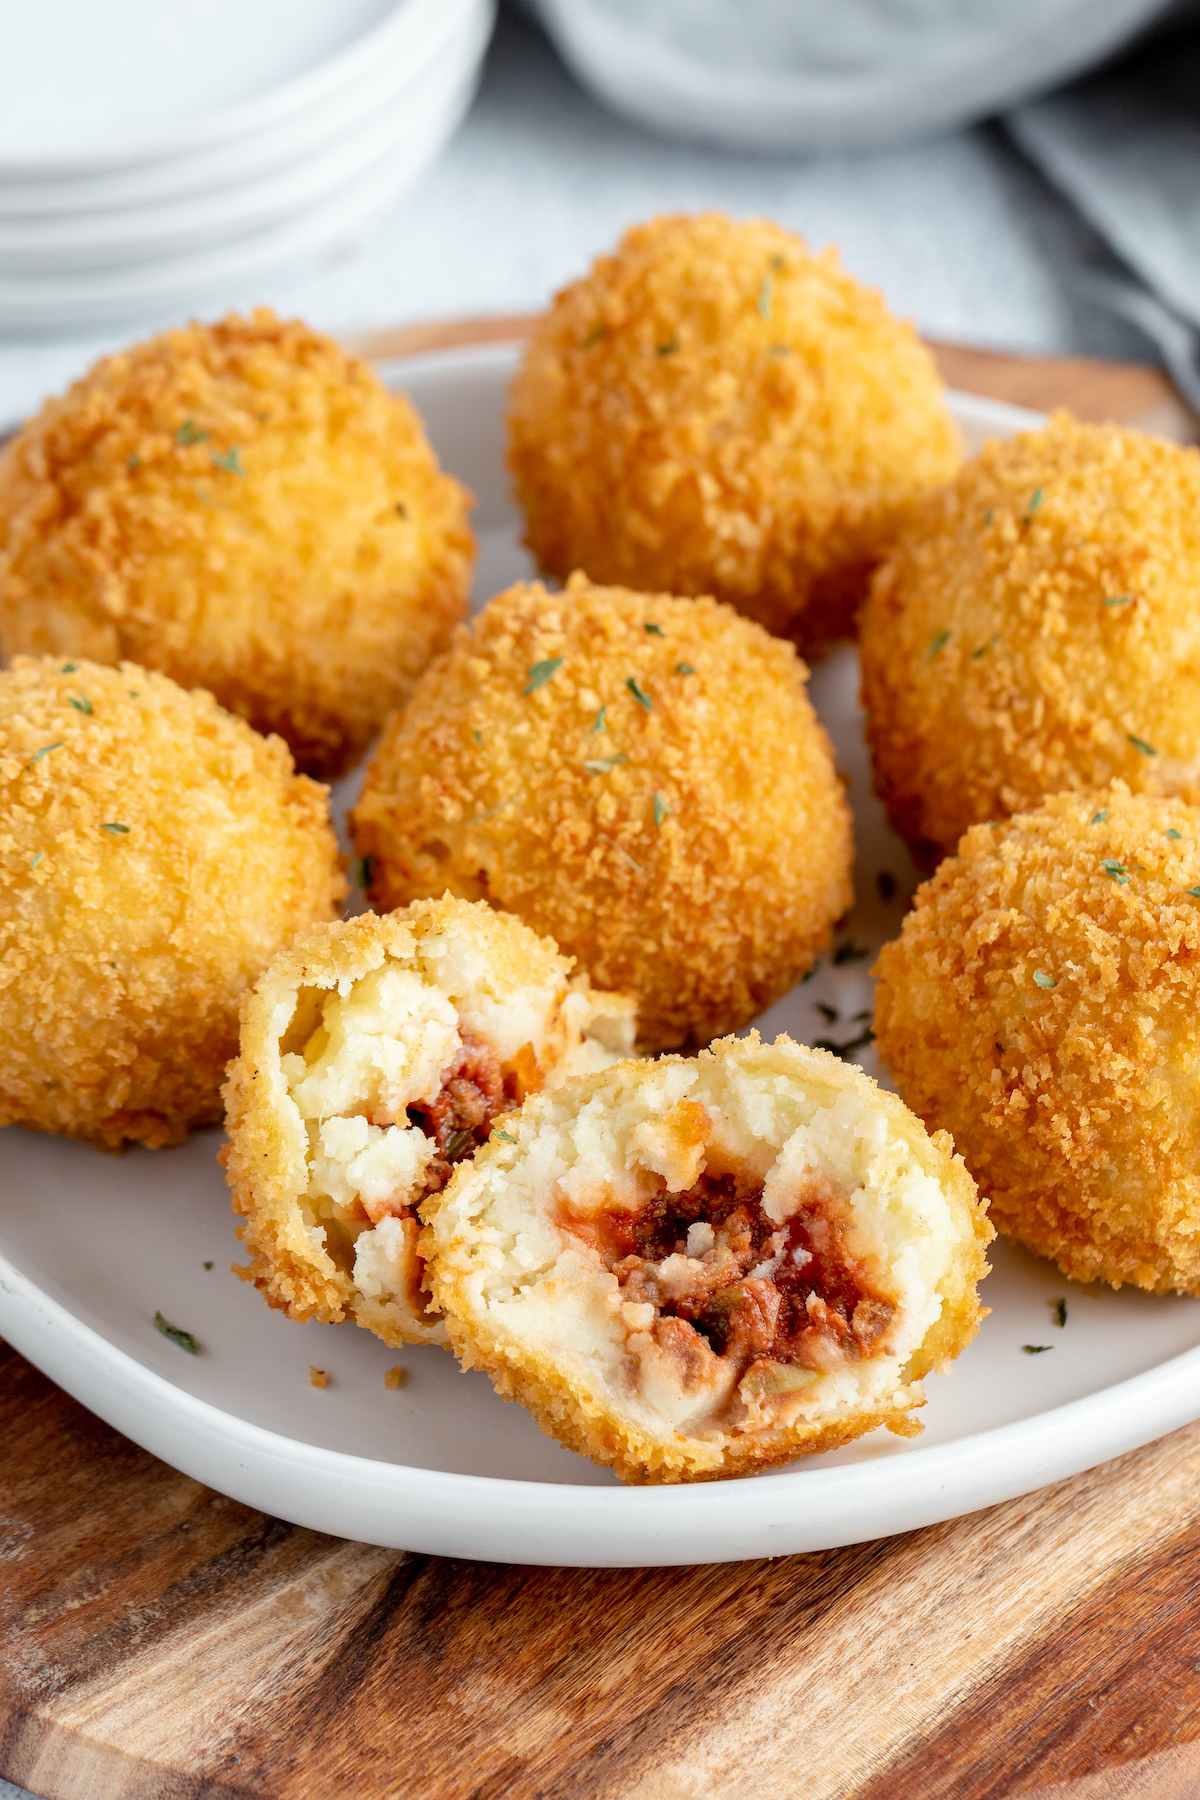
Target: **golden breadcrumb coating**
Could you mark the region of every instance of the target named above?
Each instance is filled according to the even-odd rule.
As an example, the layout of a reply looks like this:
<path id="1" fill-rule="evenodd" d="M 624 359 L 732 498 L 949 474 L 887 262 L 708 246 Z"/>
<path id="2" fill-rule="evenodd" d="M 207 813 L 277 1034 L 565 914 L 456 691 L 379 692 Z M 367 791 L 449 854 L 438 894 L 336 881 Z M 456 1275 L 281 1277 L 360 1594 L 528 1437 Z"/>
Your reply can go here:
<path id="1" fill-rule="evenodd" d="M 334 915 L 345 891 L 324 788 L 296 774 L 281 739 L 264 740 L 201 691 L 187 693 L 169 679 L 136 666 L 21 658 L 0 675 L 0 1122 L 75 1136 L 113 1150 L 132 1140 L 155 1146 L 179 1142 L 191 1128 L 219 1120 L 221 1076 L 237 1045 L 239 1000 L 246 987 L 299 928 Z"/>
<path id="2" fill-rule="evenodd" d="M 386 391 L 370 368 L 321 334 L 263 311 L 175 330 L 101 361 L 63 397 L 49 401 L 0 457 L 0 633 L 7 656 L 19 651 L 140 661 L 187 685 L 202 684 L 261 731 L 282 734 L 308 772 L 333 776 L 355 761 L 465 610 L 473 551 L 465 490 L 441 471 L 410 403 Z"/>
<path id="3" fill-rule="evenodd" d="M 544 570 L 560 579 L 579 567 L 596 580 L 685 594 L 713 594 L 813 653 L 849 631 L 869 575 L 911 502 L 951 479 L 959 463 L 959 440 L 931 357 L 910 325 L 893 318 L 880 295 L 846 275 L 833 248 L 815 255 L 801 238 L 767 221 L 735 222 L 716 213 L 655 218 L 630 230 L 615 250 L 560 293 L 535 333 L 511 392 L 509 463 L 526 520 L 526 541 Z"/>
<path id="4" fill-rule="evenodd" d="M 1200 778 L 1200 614 L 1195 603 L 1200 551 L 1200 453 L 1129 429 L 1078 422 L 1059 412 L 1045 429 L 988 444 L 946 491 L 926 503 L 878 574 L 861 622 L 862 679 L 877 786 L 896 828 L 929 863 L 951 852 L 968 826 L 1030 807 L 1052 792 L 1089 789 L 1122 778 L 1133 790 L 1197 795 Z"/>
<path id="5" fill-rule="evenodd" d="M 1195 1076 L 1200 1050 L 1200 809 L 1177 799 L 1132 795 L 1121 783 L 1093 795 L 1061 794 L 997 827 L 976 826 L 918 894 L 899 939 L 882 949 L 874 1020 L 879 1050 L 905 1100 L 929 1125 L 947 1128 L 987 1198 L 995 1224 L 1079 1279 L 1200 1292 L 1200 1123 Z"/>
<path id="6" fill-rule="evenodd" d="M 723 1041 L 693 1060 L 669 1057 L 570 1080 L 554 1093 L 530 1099 L 445 1190 L 422 1203 L 422 1248 L 433 1293 L 463 1366 L 485 1368 L 501 1395 L 523 1401 L 544 1431 L 633 1482 L 677 1482 L 748 1474 L 846 1443 L 882 1424 L 907 1437 L 920 1429 L 908 1412 L 923 1403 L 922 1376 L 948 1365 L 974 1336 L 981 1314 L 975 1289 L 987 1270 L 983 1247 L 994 1236 L 967 1171 L 944 1132 L 930 1138 L 910 1111 L 855 1067 L 783 1037 L 766 1046 L 754 1035 Z"/>
<path id="7" fill-rule="evenodd" d="M 370 858 L 371 896 L 381 911 L 445 889 L 516 913 L 578 960 L 598 985 L 637 996 L 642 1044 L 653 1049 L 737 1029 L 803 976 L 850 900 L 851 822 L 827 742 L 806 695 L 806 670 L 792 648 L 718 603 L 600 588 L 574 576 L 563 594 L 549 594 L 538 584 L 520 584 L 495 597 L 423 677 L 406 712 L 392 720 L 370 767 L 352 826 L 359 853 Z"/>
<path id="8" fill-rule="evenodd" d="M 278 954 L 243 1000 L 240 1055 L 230 1066 L 225 1091 L 229 1140 L 222 1154 L 251 1262 L 236 1272 L 259 1287 L 268 1303 L 296 1319 L 335 1322 L 351 1317 L 392 1344 L 445 1341 L 444 1327 L 424 1295 L 415 1204 L 448 1179 L 528 1093 L 552 1086 L 574 1070 L 603 1067 L 632 1046 L 634 1009 L 630 1001 L 569 980 L 571 962 L 512 917 L 449 897 L 423 901 L 381 919 L 371 914 L 312 928 Z"/>

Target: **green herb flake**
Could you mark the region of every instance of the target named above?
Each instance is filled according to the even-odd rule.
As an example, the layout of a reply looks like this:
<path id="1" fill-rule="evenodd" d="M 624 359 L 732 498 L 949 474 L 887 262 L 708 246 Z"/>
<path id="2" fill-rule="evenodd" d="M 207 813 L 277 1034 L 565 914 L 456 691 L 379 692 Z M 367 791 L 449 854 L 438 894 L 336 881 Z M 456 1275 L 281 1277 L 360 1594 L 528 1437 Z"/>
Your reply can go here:
<path id="1" fill-rule="evenodd" d="M 761 284 L 757 302 L 757 310 L 764 320 L 770 319 L 773 300 L 773 288 L 775 275 L 783 265 L 781 259 L 777 256 L 772 258 L 771 265 Z"/>
<path id="2" fill-rule="evenodd" d="M 1041 969 L 1036 969 L 1033 973 L 1033 980 L 1040 989 L 1054 989 L 1057 985 L 1057 981 Z"/>
<path id="3" fill-rule="evenodd" d="M 124 834 L 129 834 L 130 828 L 128 825 L 116 821 L 108 822 L 102 824 L 102 829 L 113 833 Z"/>
<path id="4" fill-rule="evenodd" d="M 74 709 L 87 716 L 92 716 L 93 708 L 89 699 L 85 696 L 75 697 L 70 695 L 69 703 Z"/>
<path id="5" fill-rule="evenodd" d="M 1149 743 L 1133 734 L 1127 733 L 1128 740 L 1139 753 L 1148 756 L 1155 756 L 1158 752 Z"/>
<path id="6" fill-rule="evenodd" d="M 814 1047 L 825 1050 L 845 1061 L 850 1059 L 853 1053 L 875 1041 L 875 1032 L 868 1028 L 855 1038 L 840 1044 L 830 1039 L 820 1038 L 814 1041 Z"/>
<path id="7" fill-rule="evenodd" d="M 652 696 L 645 692 L 640 686 L 636 678 L 631 676 L 625 684 L 637 703 L 648 713 L 652 710 L 653 702 Z"/>
<path id="8" fill-rule="evenodd" d="M 500 1130 L 494 1133 L 499 1140 L 515 1146 L 518 1141 L 506 1131 Z"/>
<path id="9" fill-rule="evenodd" d="M 223 455 L 212 451 L 210 459 L 214 467 L 237 476 L 245 476 L 245 470 L 240 461 L 238 448 L 234 445 Z"/>
<path id="10" fill-rule="evenodd" d="M 856 945 L 850 940 L 836 947 L 831 960 L 835 966 L 843 966 L 851 962 L 868 958 L 871 953 L 869 947 Z"/>
<path id="11" fill-rule="evenodd" d="M 44 757 L 53 751 L 63 746 L 63 741 L 60 741 L 44 746 L 36 752 L 29 760 L 28 766 L 32 766 L 37 763 Z"/>
<path id="12" fill-rule="evenodd" d="M 1021 1347 L 1025 1353 L 1032 1355 L 1044 1353 L 1051 1350 L 1054 1347 L 1049 1345 L 1025 1344 Z"/>
<path id="13" fill-rule="evenodd" d="M 44 859 L 45 852 L 40 850 L 31 856 L 29 866 L 31 871 L 36 869 Z"/>
<path id="14" fill-rule="evenodd" d="M 1129 874 L 1122 864 L 1114 860 L 1109 859 L 1102 862 L 1101 867 L 1104 873 L 1121 885 L 1126 885 L 1129 879 Z"/>
<path id="15" fill-rule="evenodd" d="M 647 633 L 661 638 L 665 638 L 666 634 L 658 624 L 651 622 L 646 622 L 644 628 Z"/>
<path id="16" fill-rule="evenodd" d="M 177 444 L 186 447 L 207 440 L 211 434 L 207 430 L 198 428 L 193 419 L 186 419 L 176 432 L 175 437 Z"/>
<path id="17" fill-rule="evenodd" d="M 933 634 L 927 653 L 927 662 L 932 662 L 939 654 L 948 642 L 951 635 L 950 628 L 943 628 Z"/>
<path id="18" fill-rule="evenodd" d="M 206 1271 L 211 1271 L 214 1266 L 214 1260 L 205 1260 L 202 1265 Z"/>
<path id="19" fill-rule="evenodd" d="M 832 1025 L 838 1022 L 840 1015 L 837 1008 L 824 1002 L 816 1001 L 813 1006 L 820 1012 L 828 1024 Z"/>
<path id="20" fill-rule="evenodd" d="M 659 793 L 655 792 L 653 796 L 653 815 L 656 828 L 660 829 L 665 819 L 670 816 L 674 816 L 674 809 L 669 808 Z"/>
<path id="21" fill-rule="evenodd" d="M 589 735 L 607 731 L 606 716 L 607 710 L 606 706 L 602 704 L 589 731 Z"/>
<path id="22" fill-rule="evenodd" d="M 1200 898 L 1200 886 L 1187 889 L 1185 892 L 1192 897 Z"/>
<path id="23" fill-rule="evenodd" d="M 1165 831 L 1165 836 L 1169 839 L 1178 841 L 1182 839 L 1182 833 L 1174 828 L 1170 828 Z"/>
<path id="24" fill-rule="evenodd" d="M 483 739 L 481 731 L 475 728 L 472 732 L 473 739 L 478 746 L 482 746 Z"/>
<path id="25" fill-rule="evenodd" d="M 64 664 L 60 672 L 64 674 L 76 672 L 77 666 L 73 662 L 69 662 Z"/>
<path id="26" fill-rule="evenodd" d="M 1067 1322 L 1068 1314 L 1067 1301 L 1065 1297 L 1057 1297 L 1050 1302 L 1054 1315 L 1054 1321 L 1059 1328 L 1064 1328 Z"/>
<path id="27" fill-rule="evenodd" d="M 198 1340 L 192 1333 L 168 1322 L 163 1316 L 160 1311 L 156 1311 L 153 1322 L 155 1327 L 161 1334 L 189 1354 L 194 1355 L 198 1354 L 200 1347 Z"/>
<path id="28" fill-rule="evenodd" d="M 355 857 L 352 862 L 351 873 L 353 883 L 364 892 L 369 889 L 373 878 L 374 856 L 369 854 L 361 857 Z"/>
<path id="29" fill-rule="evenodd" d="M 533 693 L 548 683 L 563 664 L 564 658 L 560 657 L 544 659 L 531 666 L 528 671 L 526 684 L 521 692 L 526 695 Z"/>
<path id="30" fill-rule="evenodd" d="M 1025 516 L 1026 520 L 1031 520 L 1044 501 L 1044 490 L 1039 487 L 1032 494 Z"/>
<path id="31" fill-rule="evenodd" d="M 1106 823 L 1108 816 L 1108 809 L 1106 808 L 1098 811 L 1093 815 L 1090 824 L 1095 825 Z"/>
<path id="32" fill-rule="evenodd" d="M 629 760 L 624 752 L 618 752 L 610 756 L 586 760 L 583 765 L 584 770 L 590 774 L 599 775 L 610 773 L 614 766 L 625 763 Z"/>
<path id="33" fill-rule="evenodd" d="M 984 516 L 984 524 L 985 528 L 991 526 L 994 516 L 994 508 L 988 508 Z"/>
<path id="34" fill-rule="evenodd" d="M 607 335 L 607 326 L 603 324 L 597 324 L 590 329 L 580 343 L 580 348 L 587 350 L 604 339 Z"/>
<path id="35" fill-rule="evenodd" d="M 660 357 L 665 357 L 676 353 L 680 347 L 677 336 L 673 335 L 671 339 L 656 346 L 656 354 Z"/>
<path id="36" fill-rule="evenodd" d="M 131 689 L 127 691 L 130 697 L 136 698 L 140 697 L 140 690 L 135 690 Z"/>
<path id="37" fill-rule="evenodd" d="M 696 672 L 693 666 L 685 662 L 680 662 L 675 667 L 675 673 L 684 676 L 694 676 Z"/>
<path id="38" fill-rule="evenodd" d="M 140 467 L 140 457 L 136 452 L 126 458 L 126 467 L 128 472 L 132 474 Z"/>
<path id="39" fill-rule="evenodd" d="M 629 865 L 634 871 L 640 875 L 644 873 L 643 869 L 623 847 L 605 834 L 601 834 L 610 845 Z"/>
<path id="40" fill-rule="evenodd" d="M 1106 598 L 1102 601 L 1102 605 L 1107 608 L 1113 608 L 1133 603 L 1134 596 L 1130 595 L 1121 595 L 1113 597 Z"/>

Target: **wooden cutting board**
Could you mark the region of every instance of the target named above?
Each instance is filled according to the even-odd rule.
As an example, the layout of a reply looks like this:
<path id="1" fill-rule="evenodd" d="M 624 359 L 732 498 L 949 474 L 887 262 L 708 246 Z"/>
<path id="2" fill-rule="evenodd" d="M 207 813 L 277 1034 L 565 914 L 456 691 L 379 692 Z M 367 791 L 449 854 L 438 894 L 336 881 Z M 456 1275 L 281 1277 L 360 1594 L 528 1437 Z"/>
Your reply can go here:
<path id="1" fill-rule="evenodd" d="M 48 1800 L 393 1800 L 1009 1800 L 1193 1800 L 1200 1791 L 1200 1423 L 1080 1478 L 942 1527 L 823 1554 L 681 1570 L 559 1571 L 459 1562 L 341 1542 L 267 1518 L 174 1472 L 86 1413 L 13 1351 L 0 1347 L 0 1773 Z M 951 384 L 1035 407 L 1067 405 L 1084 417 L 1123 419 L 1192 439 L 1194 423 L 1157 370 L 1084 359 L 1020 358 L 935 345 Z M 356 346 L 376 358 L 523 335 L 529 320 L 482 320 L 369 334 Z"/>

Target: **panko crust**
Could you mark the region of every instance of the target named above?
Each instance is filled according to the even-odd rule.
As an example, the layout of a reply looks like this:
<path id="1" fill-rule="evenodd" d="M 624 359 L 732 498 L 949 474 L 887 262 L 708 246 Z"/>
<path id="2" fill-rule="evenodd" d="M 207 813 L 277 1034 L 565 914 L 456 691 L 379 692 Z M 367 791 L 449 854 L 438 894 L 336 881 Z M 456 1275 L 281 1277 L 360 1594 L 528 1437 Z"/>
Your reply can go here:
<path id="1" fill-rule="evenodd" d="M 629 230 L 615 251 L 561 292 L 535 332 L 511 391 L 509 462 L 526 520 L 526 540 L 543 570 L 561 579 L 581 567 L 596 581 L 685 594 L 713 594 L 814 654 L 849 631 L 870 574 L 912 501 L 951 479 L 959 463 L 959 442 L 932 359 L 911 326 L 891 316 L 881 296 L 846 275 L 833 248 L 815 255 L 803 239 L 767 221 L 739 221 L 715 213 L 657 218 Z"/>
<path id="2" fill-rule="evenodd" d="M 125 662 L 117 667 L 18 657 L 0 679 L 0 1120 L 69 1135 L 115 1151 L 131 1140 L 162 1147 L 220 1118 L 220 1086 L 226 1062 L 236 1049 L 241 994 L 295 930 L 336 913 L 345 891 L 325 788 L 297 775 L 281 739 L 264 740 L 201 691 L 185 692 L 169 679 Z"/>
<path id="3" fill-rule="evenodd" d="M 351 827 L 359 854 L 371 858 L 371 898 L 382 910 L 445 889 L 516 913 L 579 961 L 599 986 L 637 995 L 642 1045 L 653 1049 L 736 1030 L 802 977 L 851 901 L 852 826 L 827 739 L 806 697 L 806 670 L 792 648 L 717 602 L 600 588 L 575 575 L 561 595 L 522 583 L 495 597 L 426 673 L 404 714 L 393 718 L 369 768 Z M 550 677 L 535 687 L 533 673 L 554 664 Z"/>
<path id="4" fill-rule="evenodd" d="M 358 1292 L 350 1265 L 313 1236 L 299 1199 L 308 1179 L 308 1142 L 298 1110 L 289 1102 L 280 1051 L 300 1031 L 302 994 L 350 990 L 355 982 L 390 961 L 413 967 L 424 939 L 466 929 L 486 959 L 490 978 L 498 991 L 516 991 L 532 979 L 579 992 L 580 980 L 569 981 L 571 964 L 550 940 L 538 938 L 515 919 L 447 896 L 419 901 L 381 918 L 371 913 L 312 927 L 283 948 L 242 999 L 239 1055 L 229 1064 L 224 1090 L 227 1141 L 220 1154 L 232 1193 L 232 1210 L 244 1220 L 236 1232 L 249 1254 L 248 1265 L 235 1265 L 235 1273 L 258 1289 L 269 1306 L 301 1322 L 339 1323 L 351 1317 L 390 1344 L 446 1342 L 441 1320 L 413 1316 L 399 1328 L 393 1309 Z M 559 1008 L 539 1050 L 539 1078 L 554 1079 L 574 1050 L 576 1035 Z M 619 1022 L 633 1009 L 621 996 L 590 992 L 591 1014 Z"/>
<path id="5" fill-rule="evenodd" d="M 323 335 L 264 310 L 174 330 L 101 361 L 63 397 L 49 401 L 0 456 L 0 633 L 7 656 L 20 651 L 142 662 L 188 686 L 202 685 L 264 733 L 279 732 L 307 771 L 331 777 L 353 764 L 465 611 L 474 546 L 466 521 L 470 496 L 439 467 L 411 404 L 388 393 L 369 366 Z"/>
<path id="6" fill-rule="evenodd" d="M 875 1017 L 878 1048 L 905 1099 L 928 1125 L 949 1129 L 984 1194 L 996 1225 L 1080 1281 L 1128 1282 L 1155 1292 L 1200 1292 L 1200 1115 L 1196 1102 L 1196 1069 L 1200 1062 L 1200 853 L 1200 809 L 1177 799 L 1135 795 L 1120 784 L 1093 795 L 1062 794 L 998 827 L 975 826 L 918 895 L 899 938 L 880 952 Z"/>
<path id="7" fill-rule="evenodd" d="M 877 575 L 861 621 L 862 686 L 877 789 L 897 830 L 931 867 L 971 825 L 1032 807 L 1053 791 L 1086 790 L 1120 779 L 1136 791 L 1200 795 L 1200 618 L 1195 605 L 1196 568 L 1200 565 L 1200 452 L 1129 429 L 1081 423 L 1059 412 L 1044 429 L 988 444 L 945 491 L 925 503 Z"/>
<path id="8" fill-rule="evenodd" d="M 922 1428 L 909 1414 L 925 1402 L 920 1382 L 930 1371 L 944 1371 L 974 1337 L 987 1310 L 979 1307 L 977 1287 L 989 1271 L 984 1250 L 995 1235 L 973 1181 L 946 1132 L 928 1133 L 898 1097 L 881 1089 L 858 1067 L 782 1036 L 764 1045 L 755 1031 L 745 1039 L 726 1039 L 699 1053 L 698 1062 L 738 1068 L 772 1080 L 777 1090 L 800 1078 L 832 1094 L 851 1088 L 869 1090 L 893 1133 L 906 1140 L 922 1170 L 939 1181 L 961 1234 L 943 1283 L 942 1312 L 901 1371 L 901 1384 L 889 1398 L 825 1421 L 815 1420 L 743 1435 L 727 1430 L 716 1438 L 654 1438 L 611 1404 L 598 1379 L 587 1384 L 555 1357 L 495 1324 L 480 1299 L 478 1259 L 482 1242 L 457 1222 L 465 1196 L 480 1189 L 490 1168 L 511 1169 L 535 1140 L 548 1100 L 529 1098 L 513 1126 L 518 1145 L 490 1142 L 441 1194 L 432 1197 L 420 1208 L 427 1225 L 421 1239 L 434 1300 L 443 1313 L 450 1344 L 465 1369 L 484 1369 L 502 1397 L 521 1402 L 547 1434 L 633 1484 L 671 1484 L 749 1475 L 846 1444 L 882 1425 L 900 1436 L 916 1436 Z M 685 1063 L 684 1057 L 664 1056 L 652 1064 L 624 1063 L 598 1074 L 575 1078 L 563 1092 L 577 1112 L 598 1099 L 614 1102 L 654 1069 Z"/>

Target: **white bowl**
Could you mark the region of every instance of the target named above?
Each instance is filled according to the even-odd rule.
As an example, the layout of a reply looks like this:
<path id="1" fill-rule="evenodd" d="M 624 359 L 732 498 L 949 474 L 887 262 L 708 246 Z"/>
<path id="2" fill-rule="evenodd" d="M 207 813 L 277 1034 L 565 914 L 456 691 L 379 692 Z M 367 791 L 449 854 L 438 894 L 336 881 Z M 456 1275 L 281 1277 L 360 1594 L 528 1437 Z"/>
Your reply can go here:
<path id="1" fill-rule="evenodd" d="M 82 1146 L 13 1130 L 0 1134 L 0 1334 L 78 1399 L 155 1454 L 232 1497 L 314 1529 L 421 1552 L 519 1562 L 589 1566 L 663 1565 L 809 1552 L 930 1524 L 1033 1490 L 1128 1450 L 1200 1415 L 1200 1301 L 1124 1290 L 1094 1294 L 1067 1281 L 1050 1265 L 1000 1242 L 981 1296 L 992 1313 L 948 1375 L 929 1379 L 924 1437 L 903 1442 L 881 1430 L 840 1451 L 756 1478 L 665 1489 L 619 1488 L 613 1477 L 544 1437 L 521 1407 L 499 1400 L 482 1374 L 461 1375 L 447 1352 L 431 1347 L 394 1352 L 357 1326 L 294 1325 L 226 1272 L 237 1247 L 213 1131 L 176 1150 L 108 1158 Z M 389 371 L 419 406 L 443 463 L 475 491 L 481 554 L 476 600 L 528 571 L 503 464 L 503 410 L 516 352 L 504 346 L 418 359 Z M 873 948 L 895 934 L 915 872 L 873 798 L 857 703 L 855 655 L 845 648 L 815 671 L 810 690 L 848 776 L 856 820 L 860 900 L 849 926 L 852 939 Z M 815 1003 L 835 1005 L 845 1020 L 870 1003 L 869 962 L 824 959 L 820 971 L 763 1017 L 764 1033 L 785 1029 L 804 1041 L 830 1032 Z M 1036 415 L 964 395 L 951 400 L 972 444 L 1038 423 Z M 190 1357 L 154 1332 L 154 1312 L 198 1335 L 203 1353 Z M 873 877 L 885 867 L 899 882 L 895 897 L 883 902 Z M 409 1375 L 404 1388 L 386 1392 L 383 1372 L 400 1362 Z M 1068 1322 L 1060 1329 L 1051 1302 L 1067 1296 Z M 329 1386 L 312 1389 L 308 1366 L 326 1369 Z M 1049 1355 L 1025 1356 L 1025 1342 L 1052 1343 Z M 337 794 L 343 807 L 358 784 L 352 777 Z"/>

